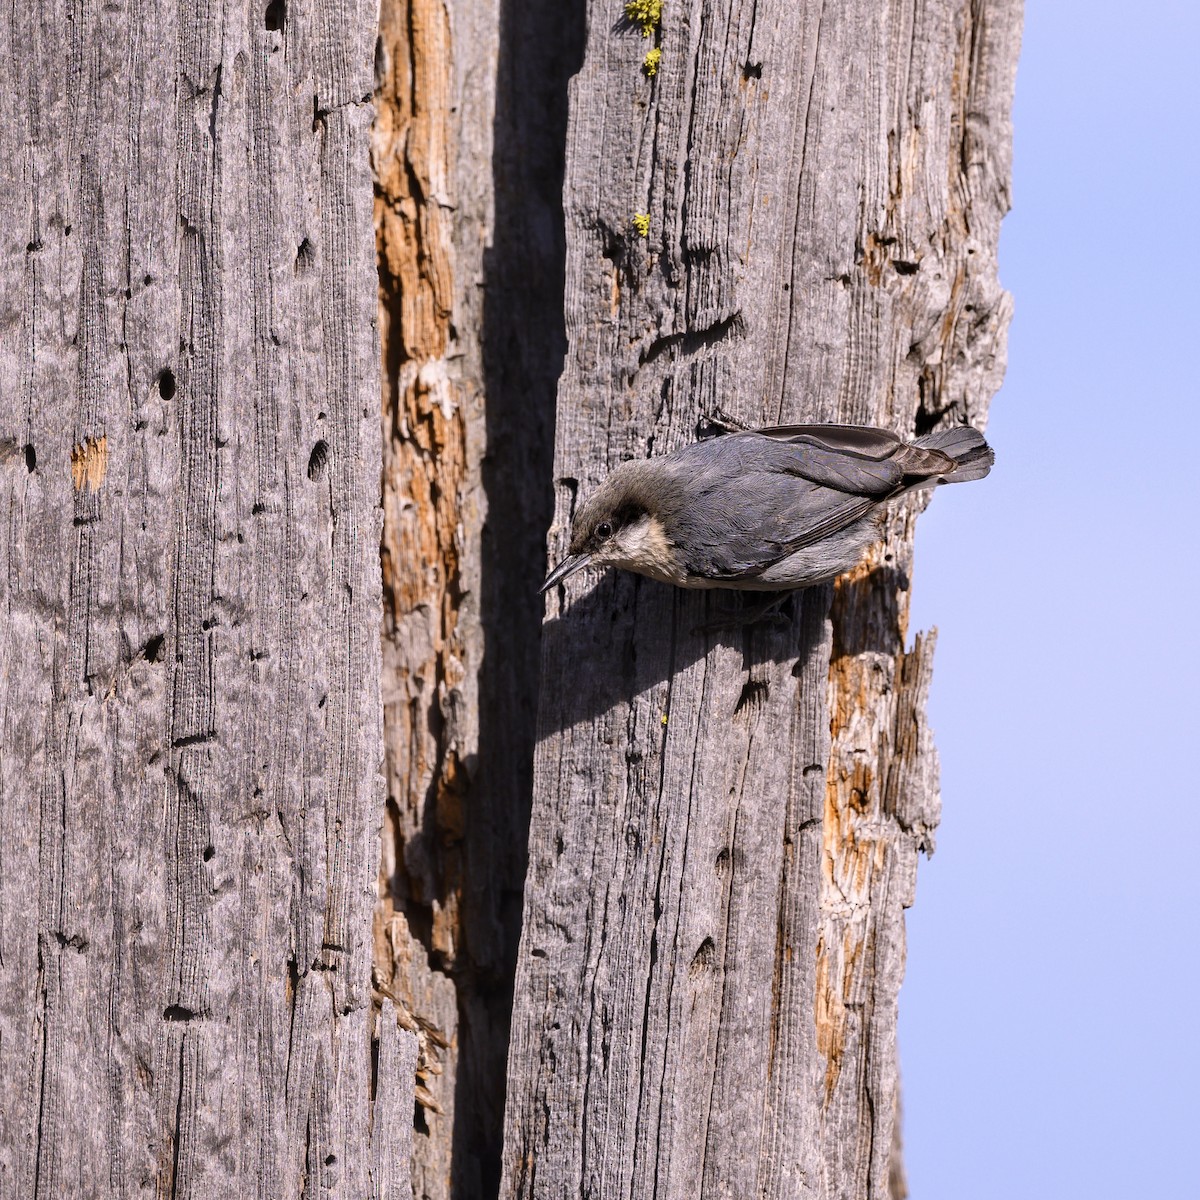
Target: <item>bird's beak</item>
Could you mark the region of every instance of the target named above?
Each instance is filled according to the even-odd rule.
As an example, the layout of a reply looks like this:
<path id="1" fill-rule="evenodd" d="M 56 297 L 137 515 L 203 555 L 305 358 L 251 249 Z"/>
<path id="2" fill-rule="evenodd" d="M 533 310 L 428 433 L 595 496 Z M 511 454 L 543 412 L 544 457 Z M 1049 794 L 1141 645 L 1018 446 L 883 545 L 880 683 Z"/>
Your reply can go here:
<path id="1" fill-rule="evenodd" d="M 539 591 L 544 593 L 555 585 L 561 582 L 574 573 L 590 564 L 592 557 L 591 553 L 580 553 L 580 554 L 568 556 L 549 574 Z"/>

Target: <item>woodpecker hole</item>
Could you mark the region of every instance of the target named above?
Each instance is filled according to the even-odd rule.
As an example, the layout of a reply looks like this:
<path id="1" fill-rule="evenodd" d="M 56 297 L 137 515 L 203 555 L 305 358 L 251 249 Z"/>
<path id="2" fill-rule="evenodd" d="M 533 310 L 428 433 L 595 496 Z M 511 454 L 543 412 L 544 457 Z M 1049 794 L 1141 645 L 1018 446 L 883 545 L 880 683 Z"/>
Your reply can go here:
<path id="1" fill-rule="evenodd" d="M 308 462 L 307 473 L 310 480 L 316 481 L 322 477 L 330 457 L 330 450 L 327 442 L 322 439 L 317 441 L 313 448 Z"/>

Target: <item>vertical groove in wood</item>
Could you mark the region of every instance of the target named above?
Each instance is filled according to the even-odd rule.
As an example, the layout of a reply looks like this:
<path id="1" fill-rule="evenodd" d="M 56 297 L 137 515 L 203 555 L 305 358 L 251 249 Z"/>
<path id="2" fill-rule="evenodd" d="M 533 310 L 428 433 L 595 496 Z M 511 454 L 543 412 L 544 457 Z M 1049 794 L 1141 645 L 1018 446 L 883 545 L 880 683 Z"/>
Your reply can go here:
<path id="1" fill-rule="evenodd" d="M 5 84 L 20 110 L 1 130 L 3 216 L 0 376 L 18 400 L 0 410 L 0 1088 L 6 1098 L 0 1173 L 13 1195 L 363 1196 L 373 1168 L 389 1180 L 408 1177 L 404 1145 L 372 1134 L 371 918 L 382 792 L 379 646 L 377 341 L 367 138 L 375 16 L 373 4 L 253 3 L 216 8 L 151 0 L 124 7 L 86 1 L 64 11 L 19 5 L 0 28 Z M 411 1110 L 400 1080 L 388 1094 L 388 1112 Z"/>
<path id="2" fill-rule="evenodd" d="M 376 60 L 377 117 L 372 142 L 383 364 L 383 646 L 387 796 L 375 937 L 375 987 L 420 1039 L 413 1181 L 419 1198 L 494 1195 L 498 1186 L 508 1022 L 524 870 L 537 681 L 538 587 L 552 500 L 549 484 L 555 386 L 563 355 L 561 194 L 566 80 L 576 60 L 583 6 L 576 0 L 500 0 L 484 5 L 453 0 L 384 0 Z"/>
<path id="3" fill-rule="evenodd" d="M 895 999 L 903 969 L 903 908 L 912 902 L 918 852 L 931 846 L 938 813 L 935 753 L 923 718 L 933 639 L 906 646 L 912 502 L 892 514 L 885 539 L 850 577 L 796 597 L 784 627 L 703 633 L 723 601 L 616 573 L 579 576 L 551 599 L 545 624 L 530 852 L 512 1028 L 502 1196 L 887 1197 L 895 1107 Z M 656 74 L 641 69 L 647 46 L 615 0 L 591 0 L 584 66 L 572 82 L 565 190 L 567 355 L 558 396 L 551 551 L 562 553 L 574 504 L 618 462 L 690 442 L 701 418 L 722 414 L 749 424 L 831 419 L 884 425 L 909 434 L 966 421 L 980 426 L 1002 373 L 1009 301 L 996 280 L 998 226 L 1008 204 L 1009 116 L 1021 7 L 1010 0 L 949 0 L 912 4 L 692 0 L 664 6 Z"/>

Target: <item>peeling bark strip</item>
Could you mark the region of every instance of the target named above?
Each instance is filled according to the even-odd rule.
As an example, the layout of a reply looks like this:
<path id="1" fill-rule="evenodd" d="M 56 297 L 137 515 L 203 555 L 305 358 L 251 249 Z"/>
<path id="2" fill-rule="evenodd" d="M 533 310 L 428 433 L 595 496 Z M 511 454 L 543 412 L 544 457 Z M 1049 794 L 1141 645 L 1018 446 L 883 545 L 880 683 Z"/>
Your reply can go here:
<path id="1" fill-rule="evenodd" d="M 873 559 L 836 586 L 797 595 L 793 622 L 717 634 L 696 632 L 725 603 L 720 596 L 678 592 L 623 574 L 578 578 L 545 625 L 529 868 L 512 1029 L 502 1197 L 832 1197 L 887 1198 L 896 1096 L 895 1009 L 903 962 L 903 908 L 912 901 L 916 861 L 938 818 L 936 763 L 924 717 L 933 639 L 905 647 L 913 508 L 899 506 Z M 572 84 L 567 167 L 567 359 L 559 391 L 552 551 L 562 551 L 574 501 L 623 458 L 670 450 L 692 439 L 699 419 L 719 412 L 748 424 L 821 420 L 878 423 L 906 433 L 983 420 L 1002 373 L 1009 301 L 996 280 L 996 243 L 1008 195 L 1011 92 L 1019 37 L 1019 0 L 942 0 L 921 4 L 858 0 L 686 0 L 663 7 L 652 73 L 645 42 L 618 0 L 590 0 L 585 65 Z"/>
<path id="2" fill-rule="evenodd" d="M 457 995 L 447 971 L 455 962 L 462 939 L 464 760 L 476 752 L 478 626 L 463 606 L 463 593 L 477 594 L 469 548 L 479 539 L 478 465 L 468 445 L 468 427 L 475 418 L 478 358 L 473 328 L 466 324 L 467 351 L 455 344 L 456 257 L 454 212 L 457 206 L 451 121 L 454 52 L 449 11 L 439 0 L 387 1 L 382 5 L 377 60 L 377 120 L 372 134 L 383 370 L 384 510 L 383 544 L 385 737 L 388 788 L 375 941 L 375 983 L 419 1038 L 416 1098 L 419 1106 L 413 1177 L 417 1197 L 449 1195 L 459 1043 Z M 481 246 L 465 247 L 479 259 Z M 461 371 L 465 351 L 473 356 Z"/>
<path id="3" fill-rule="evenodd" d="M 448 1194 L 458 1046 L 456 989 L 447 974 L 462 943 L 461 918 L 464 761 L 477 750 L 476 668 L 480 650 L 477 621 L 463 607 L 464 593 L 477 594 L 469 548 L 479 540 L 478 463 L 471 461 L 467 427 L 476 419 L 478 352 L 472 326 L 465 322 L 467 348 L 457 346 L 452 322 L 456 300 L 455 177 L 451 121 L 454 51 L 449 12 L 441 0 L 384 0 L 376 58 L 377 114 L 372 136 L 383 371 L 384 520 L 381 552 L 384 602 L 383 647 L 387 798 L 374 952 L 376 988 L 396 1003 L 401 1019 L 420 1039 L 417 1073 L 418 1130 L 413 1178 L 417 1197 Z"/>
<path id="4" fill-rule="evenodd" d="M 0 1190 L 11 1196 L 403 1196 L 408 1183 L 407 1147 L 378 1124 L 411 1117 L 411 1081 L 401 1071 L 410 1038 L 393 1024 L 376 1031 L 368 980 L 381 791 L 376 308 L 367 150 L 375 6 L 292 0 L 210 7 L 150 0 L 127 6 L 87 2 L 70 7 L 16 4 L 0 28 L 0 72 L 18 110 L 0 126 L 3 330 L 0 460 L 0 875 Z M 375 1089 L 374 1065 L 401 1073 Z"/>
<path id="5" fill-rule="evenodd" d="M 499 1182 L 508 1021 L 524 873 L 536 700 L 540 614 L 536 600 L 552 503 L 550 483 L 554 393 L 563 354 L 561 200 L 566 80 L 576 65 L 582 7 L 574 0 L 383 0 L 376 60 L 376 120 L 372 141 L 383 363 L 383 648 L 387 798 L 375 940 L 375 986 L 420 1040 L 413 1179 L 420 1200 L 495 1196 Z"/>

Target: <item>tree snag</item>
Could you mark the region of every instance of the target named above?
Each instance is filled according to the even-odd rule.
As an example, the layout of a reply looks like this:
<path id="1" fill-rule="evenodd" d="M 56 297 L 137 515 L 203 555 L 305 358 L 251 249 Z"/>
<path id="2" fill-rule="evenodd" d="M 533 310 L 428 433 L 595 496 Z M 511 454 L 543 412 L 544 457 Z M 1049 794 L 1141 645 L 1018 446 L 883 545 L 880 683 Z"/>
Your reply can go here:
<path id="1" fill-rule="evenodd" d="M 543 654 L 530 852 L 510 1049 L 502 1197 L 887 1197 L 896 1090 L 895 1012 L 904 959 L 903 914 L 938 817 L 937 766 L 924 718 L 933 638 L 906 639 L 914 500 L 899 505 L 871 559 L 836 585 L 797 594 L 789 622 L 707 633 L 726 600 L 717 593 L 684 593 L 620 572 L 578 577 L 550 599 Z M 565 182 L 568 352 L 558 394 L 552 558 L 560 557 L 574 505 L 619 461 L 684 445 L 714 416 L 752 425 L 830 420 L 883 425 L 905 434 L 983 420 L 1002 373 L 1009 301 L 996 280 L 996 242 L 1009 195 L 1009 114 L 1021 14 L 1016 0 L 950 0 L 935 4 L 754 0 L 650 5 L 591 0 L 584 67 L 572 82 Z"/>

